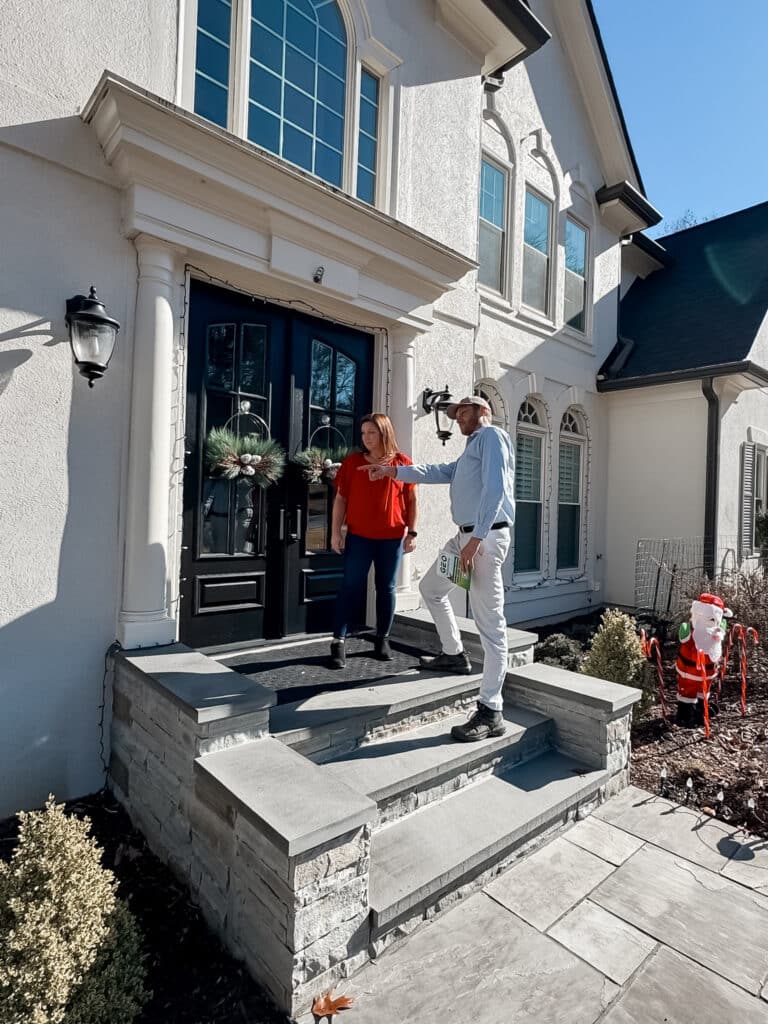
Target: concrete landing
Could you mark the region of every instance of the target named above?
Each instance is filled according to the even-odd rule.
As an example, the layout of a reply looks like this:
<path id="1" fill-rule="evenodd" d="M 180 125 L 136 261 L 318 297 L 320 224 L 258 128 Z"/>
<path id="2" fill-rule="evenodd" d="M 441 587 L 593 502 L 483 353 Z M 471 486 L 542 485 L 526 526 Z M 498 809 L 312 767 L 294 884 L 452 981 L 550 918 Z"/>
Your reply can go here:
<path id="1" fill-rule="evenodd" d="M 389 950 L 337 989 L 356 998 L 354 1013 L 367 1024 L 444 1024 L 445 1020 L 465 1024 L 650 1024 L 768 1024 L 768 899 L 762 894 L 768 862 L 765 843 L 632 787 L 597 812 L 495 879 L 483 891 L 419 926 L 406 943 Z M 418 852 L 419 861 L 431 855 L 428 847 Z"/>

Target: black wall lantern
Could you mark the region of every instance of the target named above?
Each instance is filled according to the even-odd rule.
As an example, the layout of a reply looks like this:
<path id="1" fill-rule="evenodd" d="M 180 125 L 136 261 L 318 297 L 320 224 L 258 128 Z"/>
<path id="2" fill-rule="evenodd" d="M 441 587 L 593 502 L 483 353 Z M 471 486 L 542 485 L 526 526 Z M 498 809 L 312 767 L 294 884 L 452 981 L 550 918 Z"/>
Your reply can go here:
<path id="1" fill-rule="evenodd" d="M 69 338 L 75 362 L 81 374 L 88 379 L 89 387 L 93 387 L 94 381 L 102 377 L 106 371 L 115 346 L 120 325 L 117 321 L 108 316 L 104 304 L 97 297 L 95 288 L 91 286 L 89 296 L 77 295 L 66 301 L 66 312 L 65 321 L 69 330 Z"/>
<path id="2" fill-rule="evenodd" d="M 437 437 L 441 440 L 443 445 L 451 438 L 452 421 L 448 417 L 445 411 L 452 397 L 446 385 L 444 389 L 435 391 L 429 388 L 424 389 L 422 400 L 422 406 L 425 412 L 434 414 L 435 420 Z"/>

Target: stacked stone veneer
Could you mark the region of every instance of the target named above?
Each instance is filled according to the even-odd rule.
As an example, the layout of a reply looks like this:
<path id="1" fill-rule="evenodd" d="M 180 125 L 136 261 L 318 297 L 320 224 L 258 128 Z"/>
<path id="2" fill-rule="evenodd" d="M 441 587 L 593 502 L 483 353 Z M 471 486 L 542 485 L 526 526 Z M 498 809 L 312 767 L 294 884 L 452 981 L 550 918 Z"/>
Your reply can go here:
<path id="1" fill-rule="evenodd" d="M 377 949 L 371 933 L 369 894 L 371 830 L 377 820 L 376 804 L 303 755 L 269 735 L 269 709 L 275 702 L 274 692 L 182 645 L 118 655 L 115 661 L 110 785 L 151 847 L 189 887 L 210 926 L 287 1013 L 298 1015 L 308 1009 L 314 995 L 354 973 Z M 628 781 L 630 711 L 640 692 L 543 665 L 530 664 L 521 639 L 518 655 L 524 663 L 508 672 L 504 699 L 539 712 L 554 720 L 556 747 L 592 767 L 606 769 L 611 775 L 589 806 L 620 790 Z M 380 821 L 418 808 L 429 795 L 439 799 L 467 780 L 456 776 L 423 798 L 406 796 L 382 812 Z M 456 881 L 459 896 L 471 885 L 475 875 Z M 440 906 L 456 897 L 450 892 L 441 897 Z M 521 833 L 519 847 L 524 848 L 529 840 Z"/>
<path id="2" fill-rule="evenodd" d="M 599 800 L 607 799 L 626 786 L 629 781 L 631 744 L 630 739 L 632 707 L 642 697 L 639 690 L 544 664 L 538 663 L 511 670 L 507 675 L 503 693 L 506 702 L 529 708 L 551 718 L 555 726 L 555 747 L 593 768 L 603 768 L 611 774 L 599 794 Z"/>
<path id="3" fill-rule="evenodd" d="M 342 784 L 328 779 L 321 769 L 268 735 L 268 716 L 274 693 L 180 644 L 158 650 L 123 654 L 116 659 L 113 704 L 111 786 L 154 852 L 185 881 L 209 924 L 287 1013 L 302 1013 L 320 989 L 334 985 L 368 959 L 370 822 L 376 817 L 375 804 Z"/>

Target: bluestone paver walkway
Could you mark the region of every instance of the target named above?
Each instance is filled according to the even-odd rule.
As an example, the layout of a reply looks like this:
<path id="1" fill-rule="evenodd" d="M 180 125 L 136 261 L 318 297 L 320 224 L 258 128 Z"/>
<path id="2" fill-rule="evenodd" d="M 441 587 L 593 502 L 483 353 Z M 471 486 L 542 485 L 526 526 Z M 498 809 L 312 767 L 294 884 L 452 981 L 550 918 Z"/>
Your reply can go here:
<path id="1" fill-rule="evenodd" d="M 768 843 L 631 786 L 596 812 L 492 881 L 485 889 L 421 926 L 406 941 L 388 951 L 337 990 L 357 999 L 344 1024 L 682 1024 L 768 1024 Z"/>

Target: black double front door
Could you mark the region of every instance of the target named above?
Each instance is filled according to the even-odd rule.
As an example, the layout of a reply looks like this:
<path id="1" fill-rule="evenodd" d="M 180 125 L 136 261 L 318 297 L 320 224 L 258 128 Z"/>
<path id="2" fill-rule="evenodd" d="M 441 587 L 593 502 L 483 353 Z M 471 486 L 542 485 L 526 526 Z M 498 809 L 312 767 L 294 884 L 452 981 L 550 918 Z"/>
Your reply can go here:
<path id="1" fill-rule="evenodd" d="M 330 551 L 332 485 L 308 482 L 290 458 L 309 445 L 328 449 L 357 443 L 360 417 L 371 410 L 373 339 L 368 335 L 198 282 L 192 283 L 189 311 L 189 326 L 180 633 L 182 641 L 198 648 L 331 630 L 334 604 L 342 572 L 341 557 Z M 205 440 L 214 427 L 226 427 L 238 435 L 270 436 L 282 446 L 289 458 L 282 480 L 266 489 L 255 488 L 247 475 L 228 481 L 212 472 L 205 459 Z"/>

